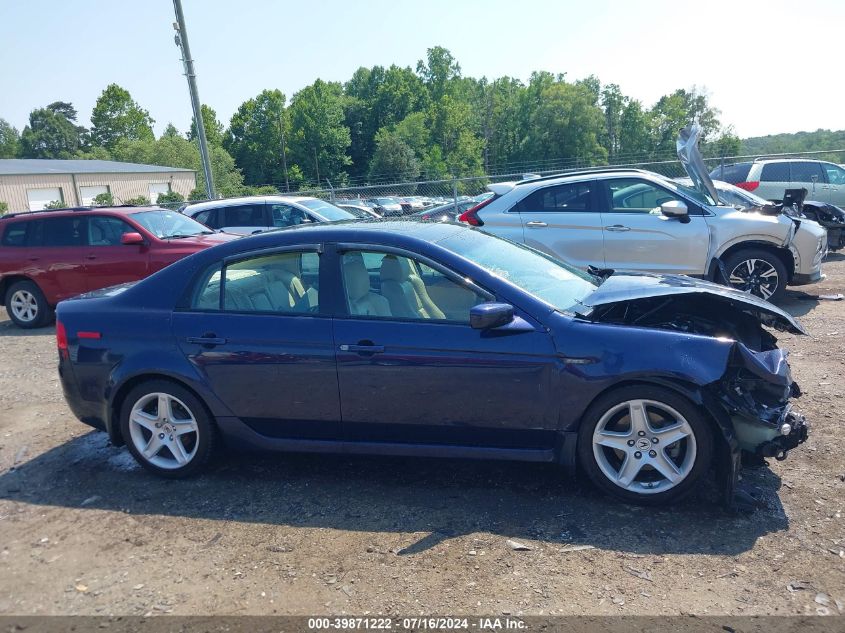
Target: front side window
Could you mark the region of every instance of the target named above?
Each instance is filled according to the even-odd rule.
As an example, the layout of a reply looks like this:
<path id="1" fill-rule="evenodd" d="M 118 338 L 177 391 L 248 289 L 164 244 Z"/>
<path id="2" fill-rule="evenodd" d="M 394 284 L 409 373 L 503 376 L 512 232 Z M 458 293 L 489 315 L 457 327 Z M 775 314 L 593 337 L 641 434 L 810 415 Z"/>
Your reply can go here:
<path id="1" fill-rule="evenodd" d="M 278 228 L 292 226 L 312 222 L 311 218 L 302 210 L 288 205 L 274 203 L 269 205 L 271 214 L 271 226 Z"/>
<path id="2" fill-rule="evenodd" d="M 425 321 L 448 321 L 468 323 L 470 308 L 487 300 L 471 288 L 456 281 L 451 277 L 414 259 L 394 254 L 375 251 L 348 251 L 342 254 L 341 262 L 344 290 L 348 311 L 351 316 L 358 316 Z"/>
<path id="3" fill-rule="evenodd" d="M 319 311 L 318 294 L 318 283 L 319 255 L 314 252 L 286 252 L 244 259 L 210 271 L 202 281 L 193 301 L 193 308 L 203 310 L 221 310 L 232 312 L 249 312 L 299 314 L 315 313 Z"/>
<path id="4" fill-rule="evenodd" d="M 522 213 L 539 212 L 582 212 L 591 210 L 591 183 L 587 182 L 577 182 L 547 187 L 534 191 L 516 205 L 515 210 Z"/>
<path id="5" fill-rule="evenodd" d="M 130 232 L 134 232 L 133 228 L 121 219 L 109 216 L 90 216 L 88 219 L 88 244 L 92 246 L 116 246 L 121 245 L 121 238 L 124 233 Z"/>
<path id="6" fill-rule="evenodd" d="M 845 185 L 845 170 L 836 165 L 830 164 L 822 164 L 827 175 L 827 179 L 830 184 L 839 185 Z"/>
<path id="7" fill-rule="evenodd" d="M 659 213 L 660 206 L 666 202 L 681 199 L 665 189 L 649 182 L 637 179 L 611 179 L 606 182 L 611 202 L 611 212 L 638 213 L 646 214 L 651 213 Z"/>

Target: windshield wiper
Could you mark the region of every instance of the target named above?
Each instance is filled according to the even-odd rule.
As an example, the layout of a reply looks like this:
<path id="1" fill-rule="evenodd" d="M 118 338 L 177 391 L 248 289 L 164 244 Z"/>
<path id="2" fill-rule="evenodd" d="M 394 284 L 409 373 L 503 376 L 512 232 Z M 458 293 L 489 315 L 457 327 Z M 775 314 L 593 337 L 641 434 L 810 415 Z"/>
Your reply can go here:
<path id="1" fill-rule="evenodd" d="M 174 234 L 172 235 L 166 235 L 161 237 L 160 239 L 181 239 L 193 237 L 197 234 Z"/>

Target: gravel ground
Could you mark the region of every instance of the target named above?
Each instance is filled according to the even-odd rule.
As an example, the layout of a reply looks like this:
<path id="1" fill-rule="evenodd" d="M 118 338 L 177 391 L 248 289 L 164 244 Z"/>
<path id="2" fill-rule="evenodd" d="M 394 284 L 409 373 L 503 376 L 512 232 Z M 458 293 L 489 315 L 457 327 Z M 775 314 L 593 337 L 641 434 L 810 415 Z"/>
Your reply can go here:
<path id="1" fill-rule="evenodd" d="M 802 319 L 811 337 L 780 335 L 782 345 L 791 350 L 792 369 L 805 394 L 797 403 L 813 425 L 811 439 L 784 461 L 745 476 L 763 491 L 766 507 L 749 516 L 728 515 L 706 492 L 672 509 L 654 510 L 624 506 L 547 465 L 301 455 L 232 457 L 219 461 L 210 474 L 187 482 L 161 481 L 138 469 L 126 450 L 109 446 L 106 437 L 77 422 L 66 407 L 57 378 L 53 328 L 26 332 L 12 326 L 0 308 L 0 611 L 4 614 L 461 614 L 835 614 L 845 612 L 845 471 L 842 420 L 845 409 L 845 302 L 815 301 L 792 291 L 783 305 Z M 826 265 L 827 281 L 805 289 L 809 293 L 845 292 L 845 257 L 833 254 Z M 508 540 L 527 546 L 525 551 L 514 550 Z"/>

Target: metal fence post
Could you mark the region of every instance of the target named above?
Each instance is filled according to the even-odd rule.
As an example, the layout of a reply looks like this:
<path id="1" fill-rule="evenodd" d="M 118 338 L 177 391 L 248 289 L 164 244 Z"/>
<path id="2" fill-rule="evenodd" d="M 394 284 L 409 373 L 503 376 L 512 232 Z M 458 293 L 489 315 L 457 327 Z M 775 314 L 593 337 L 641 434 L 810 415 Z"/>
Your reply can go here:
<path id="1" fill-rule="evenodd" d="M 453 178 L 452 186 L 453 184 L 453 198 L 454 200 L 455 210 L 457 210 L 458 200 L 458 193 L 457 180 Z"/>

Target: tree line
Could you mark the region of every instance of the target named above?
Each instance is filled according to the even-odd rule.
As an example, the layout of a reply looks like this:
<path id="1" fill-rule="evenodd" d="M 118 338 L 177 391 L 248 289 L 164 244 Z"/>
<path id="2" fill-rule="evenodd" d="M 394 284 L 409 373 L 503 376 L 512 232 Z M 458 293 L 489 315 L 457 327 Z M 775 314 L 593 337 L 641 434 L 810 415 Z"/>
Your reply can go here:
<path id="1" fill-rule="evenodd" d="M 201 106 L 216 188 L 222 196 L 296 190 L 301 188 L 477 176 L 568 161 L 579 166 L 673 158 L 677 131 L 693 119 L 702 126 L 705 154 L 727 156 L 739 154 L 740 140 L 719 121 L 720 112 L 709 104 L 706 95 L 694 89 L 677 89 L 649 107 L 622 92 L 617 84 L 602 84 L 596 76 L 569 82 L 565 75 L 534 71 L 527 83 L 507 76 L 495 79 L 466 77 L 448 49 L 434 46 L 415 67 L 360 67 L 346 83 L 318 80 L 288 98 L 278 89 L 268 89 L 242 103 L 226 125 L 219 121 L 213 107 Z M 90 129 L 78 124 L 78 113 L 71 103 L 58 101 L 32 111 L 21 133 L 0 118 L 0 157 L 105 159 L 196 169 L 199 183 L 192 197 L 201 198 L 205 189 L 193 119 L 184 134 L 170 123 L 159 138 L 154 137 L 152 116 L 124 88 L 111 83 L 98 98 L 92 112 Z"/>

